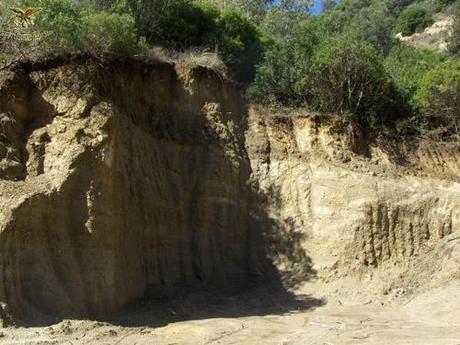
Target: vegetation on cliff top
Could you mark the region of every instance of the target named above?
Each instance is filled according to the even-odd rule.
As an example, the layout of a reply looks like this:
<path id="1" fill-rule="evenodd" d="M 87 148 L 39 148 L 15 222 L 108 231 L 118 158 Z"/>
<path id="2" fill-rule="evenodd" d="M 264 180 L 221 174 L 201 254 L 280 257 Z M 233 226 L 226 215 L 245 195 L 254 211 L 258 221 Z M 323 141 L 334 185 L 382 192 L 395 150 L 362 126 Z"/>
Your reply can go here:
<path id="1" fill-rule="evenodd" d="M 368 133 L 378 134 L 384 132 L 431 136 L 439 140 L 459 140 L 460 110 L 459 41 L 460 3 L 454 0 L 342 0 L 338 4 L 333 0 L 323 1 L 323 12 L 318 16 L 311 15 L 308 10 L 313 1 L 307 0 L 82 0 L 11 0 L 0 3 L 0 62 L 5 63 L 13 59 L 60 52 L 90 52 L 94 54 L 114 54 L 124 56 L 151 54 L 160 47 L 175 52 L 200 51 L 207 56 L 220 57 L 225 65 L 229 75 L 246 87 L 250 101 L 272 106 L 304 107 L 314 111 L 339 114 Z M 435 20 L 435 14 L 442 12 L 455 16 L 455 22 L 448 49 L 443 53 L 423 50 L 400 43 L 395 37 L 397 32 L 407 35 L 422 31 Z"/>

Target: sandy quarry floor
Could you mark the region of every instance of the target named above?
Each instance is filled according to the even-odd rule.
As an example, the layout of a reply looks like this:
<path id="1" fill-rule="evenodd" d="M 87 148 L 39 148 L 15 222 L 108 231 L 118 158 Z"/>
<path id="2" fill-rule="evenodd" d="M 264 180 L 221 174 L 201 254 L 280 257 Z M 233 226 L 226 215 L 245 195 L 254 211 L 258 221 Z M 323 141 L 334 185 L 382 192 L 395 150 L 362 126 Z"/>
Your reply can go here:
<path id="1" fill-rule="evenodd" d="M 335 284 L 309 283 L 297 290 L 295 296 L 273 289 L 259 288 L 237 297 L 218 298 L 204 295 L 190 295 L 180 300 L 166 302 L 140 303 L 107 322 L 65 320 L 50 326 L 31 328 L 4 329 L 0 331 L 0 344 L 40 345 L 59 344 L 111 344 L 130 345 L 139 344 L 298 344 L 325 345 L 351 344 L 413 345 L 460 345 L 460 281 L 455 281 L 446 287 L 415 296 L 397 290 L 379 294 L 364 293 L 366 282 L 359 283 L 343 281 Z"/>

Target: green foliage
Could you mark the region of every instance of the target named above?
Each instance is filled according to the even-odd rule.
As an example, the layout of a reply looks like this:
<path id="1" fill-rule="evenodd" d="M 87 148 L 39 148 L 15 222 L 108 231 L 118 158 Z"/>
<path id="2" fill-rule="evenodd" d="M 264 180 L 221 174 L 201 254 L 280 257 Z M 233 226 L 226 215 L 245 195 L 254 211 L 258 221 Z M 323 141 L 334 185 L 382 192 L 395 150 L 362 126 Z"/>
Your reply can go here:
<path id="1" fill-rule="evenodd" d="M 351 39 L 342 35 L 324 41 L 317 47 L 312 61 L 310 86 L 311 98 L 311 104 L 320 111 L 349 114 L 351 120 L 366 126 L 374 126 L 381 122 L 385 122 L 386 118 L 377 118 L 377 116 L 385 116 L 390 107 L 386 107 L 392 87 L 384 69 L 381 58 L 376 50 L 370 45 L 359 39 Z"/>
<path id="2" fill-rule="evenodd" d="M 435 67 L 444 60 L 443 55 L 431 51 L 418 49 L 405 44 L 399 44 L 392 49 L 385 60 L 385 67 L 387 71 L 392 78 L 400 92 L 412 106 L 416 107 L 417 105 L 413 98 L 421 80 L 426 73 Z"/>
<path id="3" fill-rule="evenodd" d="M 217 39 L 214 43 L 218 47 L 218 51 L 237 80 L 248 82 L 253 80 L 255 72 L 255 65 L 261 60 L 263 53 L 265 43 L 263 38 L 257 28 L 246 18 L 240 15 L 236 12 L 223 12 L 219 17 L 216 24 Z"/>
<path id="4" fill-rule="evenodd" d="M 389 12 L 389 14 L 393 17 L 398 17 L 405 8 L 415 2 L 414 0 L 388 0 L 386 1 Z"/>
<path id="5" fill-rule="evenodd" d="M 370 43 L 371 44 L 382 53 L 385 54 L 389 51 L 396 42 L 393 31 L 394 24 L 394 20 L 388 17 L 388 9 L 382 2 L 379 6 L 368 7 L 361 10 L 354 16 L 347 27 L 347 31 L 356 36 Z"/>
<path id="6" fill-rule="evenodd" d="M 43 10 L 37 14 L 34 29 L 42 34 L 42 38 L 41 42 L 44 49 L 48 50 L 52 49 L 57 50 L 71 51 L 83 49 L 84 37 L 83 14 L 81 8 L 74 0 L 44 0 L 39 3 Z"/>
<path id="7" fill-rule="evenodd" d="M 263 37 L 255 25 L 246 17 L 236 11 L 219 11 L 217 7 L 205 2 L 195 2 L 184 0 L 171 1 L 167 0 L 129 0 L 132 9 L 136 16 L 138 27 L 151 45 L 159 45 L 178 50 L 184 50 L 193 47 L 209 48 L 218 52 L 228 66 L 232 75 L 240 81 L 246 82 L 253 78 L 255 65 L 259 62 L 263 52 Z"/>
<path id="8" fill-rule="evenodd" d="M 455 0 L 436 0 L 436 4 L 438 12 L 439 11 L 444 10 L 457 1 Z"/>
<path id="9" fill-rule="evenodd" d="M 415 97 L 422 109 L 421 124 L 422 129 L 429 130 L 434 130 L 439 139 L 443 140 L 450 137 L 455 137 L 458 141 L 460 138 L 460 59 L 452 59 L 440 64 L 428 72 L 421 80 L 417 91 Z"/>
<path id="10" fill-rule="evenodd" d="M 421 31 L 434 22 L 433 17 L 424 7 L 416 5 L 410 6 L 403 10 L 401 14 L 398 18 L 396 24 L 396 31 L 401 33 L 406 36 L 408 36 Z"/>
<path id="11" fill-rule="evenodd" d="M 460 57 L 460 2 L 456 4 L 454 11 L 454 24 L 453 28 L 452 35 L 450 38 L 448 49 L 449 49 L 449 52 Z"/>
<path id="12" fill-rule="evenodd" d="M 113 8 L 106 11 L 94 6 L 83 6 L 74 0 L 44 0 L 38 1 L 27 0 L 22 3 L 29 5 L 39 5 L 42 9 L 36 16 L 35 23 L 28 30 L 34 33 L 42 51 L 47 52 L 57 52 L 88 51 L 96 54 L 111 53 L 125 55 L 138 53 L 143 49 L 141 40 L 138 36 L 134 19 L 123 0 L 119 0 L 113 4 Z"/>
<path id="13" fill-rule="evenodd" d="M 293 34 L 293 29 L 298 26 L 302 23 L 306 21 L 310 20 L 310 16 L 304 12 L 299 12 L 287 11 L 278 6 L 270 9 L 266 12 L 263 22 L 261 24 L 262 30 L 272 37 L 281 40 L 285 40 Z"/>
<path id="14" fill-rule="evenodd" d="M 272 0 L 202 0 L 201 2 L 205 3 L 209 3 L 214 5 L 222 11 L 226 11 L 237 12 L 245 15 L 250 18 L 255 20 L 259 20 L 264 14 L 266 9 L 272 2 Z"/>
<path id="15" fill-rule="evenodd" d="M 313 4 L 314 1 L 310 0 L 280 0 L 278 6 L 284 9 L 285 10 L 295 12 L 306 12 L 310 9 Z"/>
<path id="16" fill-rule="evenodd" d="M 106 12 L 95 13 L 84 17 L 82 22 L 86 32 L 84 44 L 86 49 L 96 53 L 104 53 L 108 52 L 120 55 L 131 55 L 139 52 L 139 43 L 136 32 L 134 19 L 131 15 Z"/>
<path id="17" fill-rule="evenodd" d="M 216 25 L 216 21 L 220 13 L 216 7 L 205 4 L 199 4 L 186 0 L 142 0 L 138 1 L 128 0 L 129 3 L 136 17 L 137 25 L 141 35 L 146 37 L 147 41 L 152 44 L 165 46 L 169 48 L 184 49 L 190 46 L 198 46 L 207 41 L 209 36 L 215 33 Z"/>
<path id="18" fill-rule="evenodd" d="M 321 39 L 321 34 L 320 27 L 315 20 L 310 19 L 305 21 L 300 22 L 297 26 L 291 29 L 293 35 L 287 36 L 283 40 L 279 40 L 272 44 L 267 48 L 263 61 L 258 67 L 256 77 L 254 82 L 249 90 L 249 95 L 251 99 L 258 103 L 271 104 L 283 104 L 293 106 L 298 106 L 305 105 L 307 101 L 309 93 L 310 63 L 313 55 L 314 49 Z"/>
<path id="19" fill-rule="evenodd" d="M 322 5 L 321 12 L 324 12 L 322 13 L 332 10 L 337 4 L 338 3 L 334 0 L 323 0 Z"/>

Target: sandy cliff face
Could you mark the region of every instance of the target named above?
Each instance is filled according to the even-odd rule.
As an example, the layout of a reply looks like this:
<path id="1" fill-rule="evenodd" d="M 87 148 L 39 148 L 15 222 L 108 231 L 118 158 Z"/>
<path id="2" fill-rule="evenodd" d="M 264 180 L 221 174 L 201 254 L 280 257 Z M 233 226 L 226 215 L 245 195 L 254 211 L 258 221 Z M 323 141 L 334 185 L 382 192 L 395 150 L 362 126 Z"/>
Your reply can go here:
<path id="1" fill-rule="evenodd" d="M 287 117 L 269 115 L 260 110 L 253 110 L 249 119 L 249 130 L 247 134 L 247 145 L 252 167 L 254 185 L 264 197 L 264 207 L 277 224 L 281 224 L 286 236 L 298 240 L 313 270 L 326 279 L 355 274 L 366 274 L 389 269 L 388 280 L 400 275 L 407 276 L 410 270 L 413 279 L 409 283 L 411 289 L 423 284 L 442 284 L 443 279 L 459 273 L 455 266 L 460 264 L 460 250 L 454 245 L 460 231 L 460 152 L 458 144 L 442 145 L 425 142 L 380 142 L 369 144 L 337 125 L 315 120 L 310 116 L 300 114 Z M 280 268 L 288 272 L 302 275 L 302 271 L 286 262 L 290 254 L 277 250 L 274 254 Z M 439 272 L 429 277 L 421 272 L 430 267 L 431 272 Z M 450 259 L 450 272 L 442 272 L 445 268 Z"/>
<path id="2" fill-rule="evenodd" d="M 247 185 L 250 169 L 244 145 L 245 108 L 237 92 L 226 82 L 207 70 L 196 68 L 174 67 L 168 64 L 134 61 L 98 61 L 86 58 L 20 65 L 3 76 L 0 100 L 0 279 L 0 297 L 6 313 L 12 312 L 16 318 L 33 317 L 36 312 L 67 317 L 103 317 L 143 295 L 169 296 L 185 288 L 204 287 L 232 291 L 244 285 L 248 275 L 249 194 Z"/>
<path id="3" fill-rule="evenodd" d="M 80 56 L 18 65 L 0 74 L 0 320 L 41 320 L 44 316 L 104 318 L 140 297 L 168 297 L 197 288 L 225 292 L 236 292 L 255 276 L 281 279 L 285 288 L 296 288 L 317 277 L 321 284 L 347 277 L 381 276 L 391 285 L 407 289 L 428 289 L 459 278 L 460 252 L 460 145 L 440 145 L 435 143 L 382 140 L 370 143 L 335 120 L 325 121 L 305 114 L 273 115 L 257 109 L 247 110 L 241 97 L 232 85 L 206 69 L 139 60 L 101 60 Z"/>
<path id="4" fill-rule="evenodd" d="M 448 49 L 449 40 L 452 34 L 454 23 L 454 17 L 441 14 L 437 14 L 435 17 L 435 21 L 432 25 L 428 27 L 422 32 L 414 34 L 410 36 L 404 36 L 400 33 L 396 34 L 396 38 L 411 45 L 419 48 L 428 49 L 441 52 L 446 52 Z"/>

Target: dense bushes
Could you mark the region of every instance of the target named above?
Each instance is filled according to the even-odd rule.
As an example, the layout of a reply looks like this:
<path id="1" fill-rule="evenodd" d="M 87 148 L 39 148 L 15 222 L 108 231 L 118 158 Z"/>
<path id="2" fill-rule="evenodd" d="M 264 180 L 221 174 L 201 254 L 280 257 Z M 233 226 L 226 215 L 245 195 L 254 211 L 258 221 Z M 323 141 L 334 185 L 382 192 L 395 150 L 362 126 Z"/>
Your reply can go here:
<path id="1" fill-rule="evenodd" d="M 388 16 L 388 9 L 383 2 L 377 6 L 364 8 L 352 18 L 347 26 L 346 31 L 353 35 L 358 37 L 370 43 L 378 50 L 385 55 L 396 42 L 395 36 L 393 32 L 394 23 L 394 19 Z"/>
<path id="2" fill-rule="evenodd" d="M 423 116 L 420 117 L 420 126 L 422 130 L 434 132 L 438 138 L 442 140 L 455 138 L 456 140 L 460 140 L 460 61 L 451 59 L 440 64 L 425 74 L 421 81 L 418 89 L 414 97 L 422 109 Z"/>
<path id="3" fill-rule="evenodd" d="M 311 103 L 313 107 L 323 112 L 348 113 L 357 121 L 364 122 L 364 117 L 376 112 L 378 106 L 384 99 L 385 93 L 389 90 L 388 81 L 379 55 L 371 46 L 362 41 L 344 36 L 339 36 L 324 41 L 316 47 L 310 70 L 310 81 Z"/>
<path id="4" fill-rule="evenodd" d="M 40 47 L 41 51 L 45 53 L 54 52 L 68 52 L 85 50 L 95 53 L 114 53 L 124 55 L 136 54 L 142 51 L 142 43 L 137 34 L 134 18 L 129 12 L 120 13 L 113 10 L 103 11 L 98 10 L 94 7 L 82 6 L 74 0 L 43 0 L 39 2 L 31 0 L 23 0 L 22 6 L 40 6 L 40 10 L 34 17 L 33 25 L 28 25 L 20 30 L 33 34 Z"/>
<path id="5" fill-rule="evenodd" d="M 456 4 L 454 11 L 454 25 L 448 48 L 451 53 L 460 57 L 460 2 Z"/>
<path id="6" fill-rule="evenodd" d="M 228 66 L 231 76 L 240 81 L 247 82 L 253 79 L 256 65 L 262 57 L 265 39 L 254 23 L 247 17 L 235 11 L 221 11 L 215 6 L 204 1 L 180 0 L 106 0 L 102 1 L 88 0 L 21 0 L 22 7 L 39 6 L 42 10 L 36 14 L 33 25 L 26 25 L 21 31 L 34 34 L 43 52 L 78 51 L 89 51 L 96 54 L 111 53 L 122 55 L 130 55 L 146 52 L 147 42 L 151 46 L 160 46 L 178 51 L 205 49 L 217 52 Z M 7 17 L 4 9 L 3 18 Z"/>
<path id="7" fill-rule="evenodd" d="M 72 0 L 43 0 L 40 4 L 43 10 L 39 12 L 36 18 L 35 25 L 33 29 L 40 32 L 42 36 L 41 43 L 45 49 L 58 49 L 66 51 L 81 49 L 84 43 L 84 37 L 83 14 L 79 5 Z"/>
<path id="8" fill-rule="evenodd" d="M 127 0 L 135 16 L 140 35 L 146 38 L 147 41 L 153 44 L 178 49 L 184 49 L 190 46 L 197 46 L 209 40 L 209 36 L 214 34 L 216 27 L 216 21 L 220 13 L 214 6 L 203 4 L 197 4 L 187 0 Z"/>
<path id="9" fill-rule="evenodd" d="M 420 6 L 416 5 L 415 6 L 411 6 L 405 9 L 397 19 L 396 28 L 396 32 L 401 32 L 404 36 L 408 36 L 421 31 L 434 22 L 432 15 L 424 8 Z"/>
<path id="10" fill-rule="evenodd" d="M 216 28 L 214 37 L 208 44 L 219 52 L 225 62 L 236 79 L 244 82 L 248 82 L 253 80 L 255 73 L 255 67 L 262 57 L 266 40 L 254 25 L 247 18 L 243 17 L 235 12 L 223 12 L 218 18 L 216 22 Z"/>
<path id="11" fill-rule="evenodd" d="M 255 65 L 261 58 L 263 51 L 263 39 L 261 34 L 253 23 L 247 18 L 235 11 L 221 11 L 213 5 L 203 2 L 195 2 L 188 0 L 128 0 L 133 11 L 136 15 L 136 19 L 141 36 L 145 36 L 148 42 L 153 45 L 159 45 L 169 48 L 181 50 L 196 47 L 208 48 L 217 51 L 228 66 L 231 73 L 236 79 L 246 82 L 253 78 Z"/>
<path id="12" fill-rule="evenodd" d="M 285 43 L 278 43 L 272 46 L 267 53 L 263 62 L 259 67 L 256 79 L 249 92 L 250 96 L 255 102 L 270 104 L 284 104 L 294 106 L 306 106 L 317 111 L 342 114 L 352 121 L 366 127 L 379 126 L 396 117 L 395 102 L 400 106 L 401 116 L 406 115 L 404 105 L 400 103 L 402 99 L 395 94 L 395 89 L 385 70 L 379 53 L 370 45 L 362 40 L 344 35 L 340 35 L 327 39 L 322 39 L 320 31 L 316 32 L 314 22 L 297 29 L 296 35 Z M 304 32 L 308 29 L 308 35 Z"/>
<path id="13" fill-rule="evenodd" d="M 133 55 L 141 50 L 139 41 L 136 32 L 134 18 L 128 14 L 122 14 L 105 12 L 94 14 L 94 15 L 83 17 L 83 27 L 86 32 L 85 37 L 85 46 L 91 51 L 98 53 L 111 52 L 120 55 Z"/>
<path id="14" fill-rule="evenodd" d="M 421 30 L 432 22 L 435 11 L 449 11 L 455 0 L 342 0 L 335 6 L 330 6 L 320 17 L 312 17 L 305 11 L 308 0 L 101 0 L 10 0 L 8 6 L 38 6 L 42 9 L 29 21 L 15 25 L 11 19 L 14 15 L 2 1 L 0 5 L 0 63 L 16 56 L 29 56 L 36 48 L 45 53 L 59 51 L 89 51 L 96 54 L 112 53 L 119 55 L 145 54 L 160 46 L 172 52 L 164 55 L 177 62 L 176 56 L 188 56 L 177 52 L 216 52 L 225 63 L 226 69 L 215 54 L 211 54 L 218 70 L 229 71 L 230 76 L 249 86 L 248 93 L 252 102 L 281 106 L 307 107 L 312 110 L 339 114 L 369 131 L 401 130 L 417 133 L 439 133 L 441 139 L 452 138 L 459 120 L 451 120 L 458 117 L 457 76 L 452 70 L 457 67 L 460 43 L 459 14 L 449 46 L 451 61 L 447 55 L 422 50 L 398 43 L 395 34 L 401 30 L 405 36 Z M 194 61 L 205 61 L 194 54 Z"/>
<path id="15" fill-rule="evenodd" d="M 414 100 L 415 93 L 423 76 L 429 71 L 444 60 L 443 55 L 435 52 L 415 48 L 406 44 L 397 44 L 390 52 L 386 58 L 384 63 L 387 71 L 392 78 L 399 91 L 412 106 L 416 106 L 416 102 Z"/>
<path id="16" fill-rule="evenodd" d="M 253 101 L 270 105 L 279 104 L 294 106 L 306 105 L 309 96 L 310 70 L 311 61 L 315 47 L 321 40 L 321 33 L 315 21 L 311 20 L 307 20 L 296 24 L 298 25 L 291 28 L 292 35 L 278 40 L 267 47 L 263 61 L 259 64 L 255 80 L 249 90 L 249 96 Z"/>

